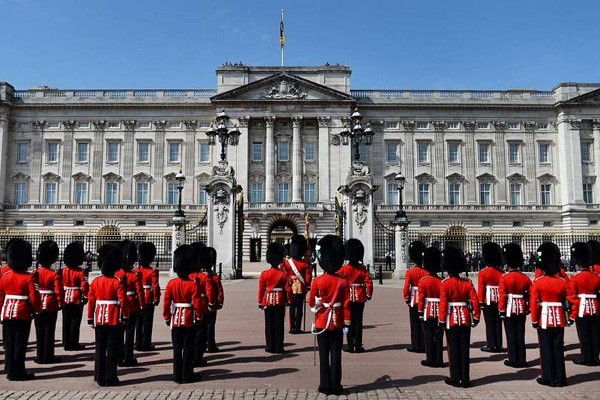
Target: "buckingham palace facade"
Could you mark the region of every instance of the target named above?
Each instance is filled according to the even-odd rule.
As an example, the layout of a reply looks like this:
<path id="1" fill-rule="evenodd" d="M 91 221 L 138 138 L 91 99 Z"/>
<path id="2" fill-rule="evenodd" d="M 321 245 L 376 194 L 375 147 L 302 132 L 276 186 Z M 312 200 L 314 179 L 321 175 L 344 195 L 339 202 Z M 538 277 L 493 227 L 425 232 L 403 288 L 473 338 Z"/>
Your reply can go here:
<path id="1" fill-rule="evenodd" d="M 0 81 L 0 229 L 9 230 L 92 232 L 109 228 L 125 232 L 129 230 L 168 231 L 178 199 L 176 175 L 180 170 L 187 176 L 181 203 L 189 221 L 202 223 L 210 197 L 204 189 L 219 159 L 220 146 L 210 146 L 206 134 L 217 112 L 224 108 L 241 133 L 238 146 L 228 148 L 227 159 L 243 192 L 239 192 L 244 258 L 260 259 L 268 241 L 290 233 L 304 233 L 307 220 L 312 238 L 333 232 L 339 222 L 339 188 L 343 186 L 352 162 L 352 146 L 344 146 L 339 135 L 352 112 L 357 108 L 374 133 L 372 146 L 359 145 L 360 157 L 367 164 L 377 190 L 372 194 L 377 227 L 385 230 L 397 210 L 399 198 L 395 176 L 401 171 L 407 179 L 402 198 L 414 234 L 530 234 L 549 235 L 567 232 L 594 232 L 598 229 L 600 189 L 595 179 L 600 172 L 600 84 L 560 83 L 551 90 L 365 90 L 351 88 L 351 70 L 347 66 L 331 65 L 312 67 L 257 67 L 225 64 L 216 69 L 216 89 L 114 90 L 64 90 L 44 86 L 22 91 Z"/>

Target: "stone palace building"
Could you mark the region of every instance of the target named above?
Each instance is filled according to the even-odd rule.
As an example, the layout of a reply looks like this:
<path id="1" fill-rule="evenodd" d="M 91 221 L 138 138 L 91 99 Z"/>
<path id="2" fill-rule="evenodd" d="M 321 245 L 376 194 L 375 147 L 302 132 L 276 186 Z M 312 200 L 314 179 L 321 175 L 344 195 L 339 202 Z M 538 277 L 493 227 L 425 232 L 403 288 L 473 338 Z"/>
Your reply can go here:
<path id="1" fill-rule="evenodd" d="M 139 230 L 168 232 L 178 199 L 176 175 L 180 170 L 187 176 L 181 203 L 190 224 L 202 224 L 210 200 L 205 188 L 219 159 L 220 145 L 210 146 L 206 134 L 218 110 L 225 109 L 241 133 L 238 146 L 227 148 L 227 159 L 242 190 L 238 197 L 243 226 L 242 243 L 244 259 L 260 260 L 268 241 L 304 232 L 307 219 L 311 238 L 339 229 L 345 217 L 336 202 L 351 165 L 352 147 L 341 144 L 340 132 L 356 107 L 375 132 L 371 146 L 359 145 L 360 158 L 366 162 L 377 190 L 373 194 L 376 237 L 388 231 L 400 198 L 395 175 L 401 171 L 407 179 L 402 195 L 412 235 L 550 235 L 566 232 L 594 232 L 598 229 L 600 189 L 596 181 L 600 166 L 600 84 L 560 83 L 550 91 L 526 90 L 367 90 L 351 88 L 351 69 L 337 64 L 312 67 L 255 67 L 225 64 L 216 69 L 216 89 L 115 90 L 59 89 L 45 86 L 24 90 L 0 81 L 0 228 L 10 231 L 122 232 Z M 375 253 L 379 260 L 393 242 L 386 233 Z"/>

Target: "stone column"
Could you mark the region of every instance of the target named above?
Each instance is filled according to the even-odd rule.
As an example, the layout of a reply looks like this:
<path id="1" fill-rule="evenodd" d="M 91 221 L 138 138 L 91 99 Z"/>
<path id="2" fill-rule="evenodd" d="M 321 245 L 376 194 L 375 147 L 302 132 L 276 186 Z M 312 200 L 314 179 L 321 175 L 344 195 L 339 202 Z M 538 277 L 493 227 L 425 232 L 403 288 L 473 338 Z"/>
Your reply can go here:
<path id="1" fill-rule="evenodd" d="M 6 198 L 7 192 L 7 161 L 9 152 L 8 148 L 9 144 L 9 125 L 10 127 L 9 118 L 9 107 L 0 107 L 0 154 L 5 155 L 0 158 L 0 205 L 9 200 Z"/>
<path id="2" fill-rule="evenodd" d="M 523 157 L 522 161 L 524 174 L 527 180 L 525 195 L 523 203 L 531 205 L 539 204 L 538 194 L 540 189 L 539 182 L 536 178 L 537 161 L 536 158 L 536 144 L 534 135 L 535 127 L 535 122 L 530 121 L 522 122 L 526 132 L 523 136 Z"/>
<path id="3" fill-rule="evenodd" d="M 33 121 L 34 133 L 32 136 L 32 142 L 30 142 L 29 156 L 31 157 L 31 175 L 33 179 L 37 178 L 37 182 L 33 180 L 30 193 L 29 200 L 30 203 L 38 203 L 43 202 L 43 196 L 40 195 L 43 183 L 41 179 L 42 169 L 43 138 L 44 132 L 45 121 Z"/>
<path id="4" fill-rule="evenodd" d="M 582 178 L 581 145 L 580 134 L 581 120 L 571 118 L 561 112 L 558 117 L 558 121 L 557 147 L 562 150 L 559 153 L 560 176 L 561 188 L 561 198 L 564 211 L 569 211 L 575 206 L 583 204 L 583 185 Z"/>
<path id="5" fill-rule="evenodd" d="M 172 244 L 171 248 L 172 252 L 171 255 L 171 259 L 170 276 L 173 277 L 175 276 L 174 269 L 173 270 L 174 251 L 180 246 L 186 242 L 186 235 L 185 230 L 186 220 L 184 216 L 175 215 L 172 219 L 173 223 L 172 238 Z"/>
<path id="6" fill-rule="evenodd" d="M 444 152 L 445 144 L 444 137 L 445 121 L 434 121 L 433 123 L 435 131 L 434 134 L 434 141 L 432 145 L 433 150 L 430 158 L 433 168 L 432 167 L 433 175 L 438 182 L 435 186 L 434 200 L 436 204 L 446 204 L 448 200 L 446 195 L 445 162 L 445 150 Z"/>
<path id="7" fill-rule="evenodd" d="M 248 201 L 250 195 L 248 183 L 249 163 L 251 148 L 249 134 L 249 116 L 238 116 L 238 129 L 240 133 L 238 145 L 229 149 L 235 149 L 236 155 L 234 167 L 238 182 L 244 192 L 245 201 Z"/>
<path id="8" fill-rule="evenodd" d="M 106 121 L 92 121 L 94 129 L 94 136 L 93 143 L 90 143 L 88 150 L 88 162 L 91 163 L 91 175 L 93 184 L 91 189 L 91 204 L 100 204 L 102 201 L 103 181 L 102 176 L 103 154 L 103 137 L 104 129 L 106 125 Z"/>
<path id="9" fill-rule="evenodd" d="M 292 202 L 302 202 L 303 198 L 302 193 L 302 151 L 302 143 L 300 129 L 301 128 L 302 116 L 293 116 L 292 119 L 292 146 L 293 150 L 292 169 Z"/>
<path id="10" fill-rule="evenodd" d="M 63 204 L 68 204 L 72 202 L 73 197 L 72 186 L 72 182 L 73 152 L 73 137 L 76 121 L 62 121 L 64 129 L 64 136 L 62 150 L 62 157 L 61 161 L 62 167 L 62 183 L 60 187 L 60 197 L 59 202 Z"/>
<path id="11" fill-rule="evenodd" d="M 164 204 L 163 198 L 164 194 L 164 177 L 165 157 L 164 153 L 165 145 L 165 130 L 167 126 L 167 121 L 154 121 L 155 134 L 154 147 L 151 151 L 152 156 L 150 158 L 154 180 L 152 187 L 153 191 L 152 200 L 152 204 Z"/>
<path id="12" fill-rule="evenodd" d="M 494 188 L 496 196 L 495 195 L 497 205 L 504 205 L 508 204 L 507 191 L 507 184 L 503 179 L 506 175 L 506 167 L 507 163 L 506 152 L 505 131 L 506 121 L 493 121 L 493 125 L 495 130 L 494 141 L 493 145 L 495 148 L 495 158 L 493 161 L 496 171 L 495 175 L 500 178 L 500 181 Z"/>
<path id="13" fill-rule="evenodd" d="M 125 129 L 125 135 L 123 145 L 123 153 L 120 158 L 123 163 L 123 180 L 124 182 L 122 186 L 123 189 L 122 204 L 131 204 L 135 202 L 135 197 L 132 193 L 133 184 L 134 148 L 134 137 L 136 121 L 123 121 Z"/>
<path id="14" fill-rule="evenodd" d="M 318 180 L 319 195 L 318 200 L 322 203 L 327 203 L 331 201 L 330 180 L 330 157 L 329 130 L 330 116 L 320 116 L 318 119 L 319 128 L 318 135 L 318 145 L 316 159 L 318 163 L 319 173 L 319 182 Z"/>
<path id="15" fill-rule="evenodd" d="M 594 157 L 600 157 L 600 119 L 593 119 L 592 122 L 593 134 L 594 146 L 593 144 Z M 598 203 L 600 196 L 597 194 L 600 193 L 598 186 L 600 185 L 593 185 L 593 199 L 594 203 Z M 598 175 L 600 171 L 598 164 L 594 159 L 596 167 L 595 168 L 595 174 Z"/>
<path id="16" fill-rule="evenodd" d="M 265 160 L 265 202 L 269 203 L 275 201 L 274 182 L 276 153 L 275 155 L 274 129 L 275 117 L 271 116 L 265 116 L 266 130 Z"/>
<path id="17" fill-rule="evenodd" d="M 415 204 L 416 183 L 414 178 L 415 176 L 415 152 L 414 131 L 415 121 L 401 121 L 405 131 L 404 144 L 404 152 L 401 152 L 401 156 L 400 160 L 401 164 L 401 170 L 407 179 L 407 183 L 405 186 L 403 200 L 404 204 L 410 205 Z"/>
<path id="18" fill-rule="evenodd" d="M 466 180 L 464 197 L 465 199 L 465 204 L 477 204 L 478 182 L 476 178 L 476 169 L 475 154 L 479 151 L 475 145 L 474 137 L 475 121 L 466 121 L 462 123 L 465 132 L 464 161 L 463 162 Z"/>
<path id="19" fill-rule="evenodd" d="M 408 269 L 408 225 L 402 224 L 395 224 L 395 246 L 396 250 L 395 259 L 395 268 L 393 274 L 393 279 L 398 279 L 404 277 L 407 269 Z"/>
<path id="20" fill-rule="evenodd" d="M 194 176 L 195 165 L 197 161 L 195 159 L 195 149 L 198 144 L 196 141 L 196 130 L 198 125 L 198 121 L 195 120 L 191 121 L 184 121 L 186 129 L 185 140 L 181 147 L 185 146 L 185 159 L 181 161 L 182 170 L 185 176 L 192 177 Z M 191 188 L 182 192 L 182 202 L 185 204 L 192 204 L 193 202 L 195 189 L 193 184 Z"/>

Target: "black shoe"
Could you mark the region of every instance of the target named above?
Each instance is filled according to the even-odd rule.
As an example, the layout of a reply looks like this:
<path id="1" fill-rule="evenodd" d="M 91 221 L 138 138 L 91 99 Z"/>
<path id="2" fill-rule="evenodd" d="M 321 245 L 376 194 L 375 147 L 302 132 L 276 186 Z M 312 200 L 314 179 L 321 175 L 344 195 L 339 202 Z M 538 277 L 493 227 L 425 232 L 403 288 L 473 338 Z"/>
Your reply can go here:
<path id="1" fill-rule="evenodd" d="M 509 360 L 504 360 L 504 365 L 512 368 L 516 368 L 517 366 L 518 365 L 514 362 Z"/>
<path id="2" fill-rule="evenodd" d="M 444 363 L 442 362 L 440 363 L 432 363 L 431 366 L 433 368 L 444 368 Z"/>
<path id="3" fill-rule="evenodd" d="M 430 361 L 426 360 L 423 360 L 420 362 L 422 366 L 429 367 L 433 367 L 434 363 Z"/>
<path id="4" fill-rule="evenodd" d="M 355 348 L 355 352 L 357 353 L 361 353 L 365 352 L 365 350 L 363 346 L 362 346 Z"/>
<path id="5" fill-rule="evenodd" d="M 460 387 L 465 388 L 469 388 L 471 386 L 470 381 L 463 381 L 465 382 L 461 382 Z"/>
<path id="6" fill-rule="evenodd" d="M 354 348 L 346 344 L 347 345 L 343 345 L 343 351 L 346 352 L 351 353 L 355 353 L 355 352 Z"/>
<path id="7" fill-rule="evenodd" d="M 108 381 L 105 384 L 105 386 L 119 386 L 120 384 L 120 382 L 118 378 L 114 378 L 116 379 Z"/>
<path id="8" fill-rule="evenodd" d="M 84 345 L 78 344 L 71 347 L 69 347 L 68 351 L 80 351 L 85 350 L 86 347 Z M 65 350 L 67 350 L 66 348 Z"/>
<path id="9" fill-rule="evenodd" d="M 327 396 L 331 393 L 329 389 L 328 388 L 324 388 L 319 386 L 317 390 L 318 392 L 326 395 Z"/>
<path id="10" fill-rule="evenodd" d="M 494 352 L 494 349 L 491 347 L 487 345 L 484 346 L 479 349 L 483 352 Z"/>
<path id="11" fill-rule="evenodd" d="M 556 384 L 557 387 L 563 387 L 568 386 L 568 384 L 566 380 L 564 381 L 558 381 Z"/>
<path id="12" fill-rule="evenodd" d="M 536 378 L 536 382 L 541 385 L 552 387 L 556 387 L 556 384 L 557 383 L 545 380 L 544 381 L 541 377 L 537 377 L 539 378 Z"/>
<path id="13" fill-rule="evenodd" d="M 421 353 L 421 351 L 417 349 L 410 347 L 412 348 L 408 348 L 407 351 L 413 353 Z"/>
<path id="14" fill-rule="evenodd" d="M 582 359 L 575 359 L 574 358 L 573 363 L 577 365 L 589 366 L 593 366 L 593 363 L 588 362 Z"/>
<path id="15" fill-rule="evenodd" d="M 37 364 L 44 364 L 48 363 L 44 360 L 36 357 L 35 359 L 34 357 L 34 362 Z"/>
<path id="16" fill-rule="evenodd" d="M 13 381 L 27 381 L 35 379 L 35 377 L 34 373 L 26 373 L 20 376 L 14 377 Z"/>
<path id="17" fill-rule="evenodd" d="M 341 385 L 336 388 L 330 391 L 330 394 L 338 396 L 343 394 L 344 390 L 343 386 Z"/>
<path id="18" fill-rule="evenodd" d="M 460 387 L 461 385 L 459 381 L 454 381 L 449 378 L 445 378 L 444 381 L 446 384 L 455 387 Z"/>
<path id="19" fill-rule="evenodd" d="M 184 378 L 182 382 L 183 383 L 192 383 L 197 382 L 202 380 L 201 376 L 196 374 L 195 374 L 190 377 Z"/>
<path id="20" fill-rule="evenodd" d="M 217 347 L 209 347 L 206 352 L 209 353 L 215 353 L 219 352 L 219 348 Z"/>
<path id="21" fill-rule="evenodd" d="M 493 353 L 503 353 L 507 351 L 505 348 L 501 347 L 497 347 L 492 350 Z"/>
<path id="22" fill-rule="evenodd" d="M 133 358 L 129 360 L 125 360 L 123 364 L 124 367 L 133 367 L 138 365 L 138 362 L 136 358 Z"/>

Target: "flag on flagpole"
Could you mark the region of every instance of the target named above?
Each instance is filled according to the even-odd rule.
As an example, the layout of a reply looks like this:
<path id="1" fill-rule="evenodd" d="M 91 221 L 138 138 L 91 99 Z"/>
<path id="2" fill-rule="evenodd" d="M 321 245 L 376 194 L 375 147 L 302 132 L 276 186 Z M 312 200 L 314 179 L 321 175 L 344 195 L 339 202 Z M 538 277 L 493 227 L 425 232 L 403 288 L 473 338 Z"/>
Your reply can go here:
<path id="1" fill-rule="evenodd" d="M 284 28 L 284 11 L 282 8 L 281 12 L 280 29 L 280 45 L 283 49 L 285 43 Z"/>

